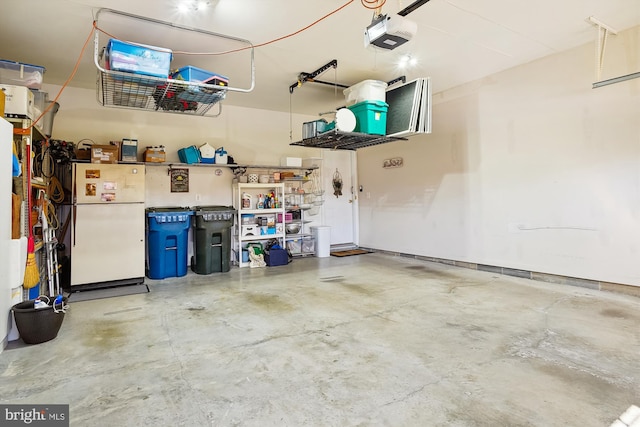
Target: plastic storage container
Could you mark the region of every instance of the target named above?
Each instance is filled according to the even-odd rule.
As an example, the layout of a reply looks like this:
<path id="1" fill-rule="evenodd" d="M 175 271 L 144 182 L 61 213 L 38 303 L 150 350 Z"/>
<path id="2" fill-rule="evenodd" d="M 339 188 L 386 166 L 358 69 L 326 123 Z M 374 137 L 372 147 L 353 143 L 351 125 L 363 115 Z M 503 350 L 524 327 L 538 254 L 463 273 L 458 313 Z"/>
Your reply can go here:
<path id="1" fill-rule="evenodd" d="M 32 89 L 40 89 L 43 82 L 43 75 L 45 71 L 45 67 L 6 60 L 0 60 L 0 84 L 4 84 L 21 86 L 25 86 Z"/>
<path id="2" fill-rule="evenodd" d="M 185 66 L 172 73 L 171 74 L 171 78 L 190 82 L 201 83 L 223 86 L 227 86 L 229 81 L 227 77 L 219 75 L 209 71 L 192 66 Z"/>
<path id="3" fill-rule="evenodd" d="M 236 211 L 233 207 L 223 206 L 198 206 L 193 208 L 195 217 L 194 226 L 194 257 L 192 258 L 191 267 L 194 272 L 198 274 L 210 274 L 216 272 L 228 272 L 230 269 L 231 247 L 231 229 L 233 225 Z"/>
<path id="4" fill-rule="evenodd" d="M 365 101 L 379 101 L 386 102 L 386 93 L 387 83 L 382 81 L 374 80 L 365 80 L 363 81 L 343 90 L 343 92 L 346 98 L 346 105 L 351 105 Z"/>
<path id="5" fill-rule="evenodd" d="M 146 75 L 166 79 L 169 75 L 170 67 L 170 63 L 172 59 L 172 51 L 168 49 L 152 46 L 121 41 L 116 39 L 110 39 L 106 48 L 107 68 L 116 71 L 128 72 L 142 75 Z"/>
<path id="6" fill-rule="evenodd" d="M 189 147 L 183 148 L 178 151 L 179 158 L 182 163 L 190 164 L 199 163 L 201 159 L 200 152 L 195 145 Z"/>
<path id="7" fill-rule="evenodd" d="M 366 101 L 347 107 L 353 112 L 356 117 L 356 126 L 354 131 L 367 134 L 386 135 L 386 129 L 388 105 L 384 102 L 380 101 Z"/>
<path id="8" fill-rule="evenodd" d="M 188 208 L 174 207 L 176 208 L 147 208 L 148 228 L 148 272 L 147 276 L 152 279 L 163 279 L 169 277 L 180 277 L 186 275 L 187 271 L 188 247 L 188 234 L 190 226 L 190 221 L 193 211 Z"/>

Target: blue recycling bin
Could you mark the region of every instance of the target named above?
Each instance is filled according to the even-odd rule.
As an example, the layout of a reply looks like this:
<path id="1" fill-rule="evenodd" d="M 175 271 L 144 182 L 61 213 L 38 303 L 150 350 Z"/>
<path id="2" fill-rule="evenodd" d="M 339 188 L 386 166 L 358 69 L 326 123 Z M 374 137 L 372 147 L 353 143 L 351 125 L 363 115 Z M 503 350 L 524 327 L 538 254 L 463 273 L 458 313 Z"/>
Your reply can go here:
<path id="1" fill-rule="evenodd" d="M 163 279 L 169 277 L 180 277 L 187 274 L 188 245 L 188 234 L 193 211 L 188 208 L 147 208 L 147 215 L 148 225 L 147 229 L 148 255 L 148 269 L 147 276 L 151 279 Z"/>

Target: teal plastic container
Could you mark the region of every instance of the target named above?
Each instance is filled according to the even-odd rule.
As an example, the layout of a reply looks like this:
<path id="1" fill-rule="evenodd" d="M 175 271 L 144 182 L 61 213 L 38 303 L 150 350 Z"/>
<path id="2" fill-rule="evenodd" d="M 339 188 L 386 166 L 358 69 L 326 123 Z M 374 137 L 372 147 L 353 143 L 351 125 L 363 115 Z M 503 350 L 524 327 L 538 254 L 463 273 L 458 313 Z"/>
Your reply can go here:
<path id="1" fill-rule="evenodd" d="M 386 135 L 386 126 L 387 120 L 388 104 L 382 101 L 364 101 L 348 107 L 356 117 L 356 125 L 354 132 L 379 135 Z"/>
<path id="2" fill-rule="evenodd" d="M 199 163 L 201 159 L 200 153 L 196 146 L 192 146 L 180 149 L 178 151 L 179 158 L 182 163 L 191 164 Z"/>

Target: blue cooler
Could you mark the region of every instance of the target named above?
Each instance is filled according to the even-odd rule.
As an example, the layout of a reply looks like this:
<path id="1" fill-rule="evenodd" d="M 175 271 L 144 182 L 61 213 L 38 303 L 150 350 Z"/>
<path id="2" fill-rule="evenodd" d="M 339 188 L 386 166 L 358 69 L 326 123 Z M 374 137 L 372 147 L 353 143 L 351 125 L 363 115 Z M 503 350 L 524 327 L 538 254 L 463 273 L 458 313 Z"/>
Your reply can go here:
<path id="1" fill-rule="evenodd" d="M 191 217 L 194 213 L 191 209 L 179 207 L 175 208 L 147 208 L 148 226 L 147 235 L 148 249 L 148 271 L 147 276 L 151 279 L 163 279 L 169 277 L 180 277 L 187 274 L 188 247 L 188 234 L 191 223 Z"/>
<path id="2" fill-rule="evenodd" d="M 201 160 L 200 152 L 197 147 L 194 145 L 189 147 L 183 148 L 178 151 L 179 158 L 182 163 L 191 164 L 199 163 Z"/>

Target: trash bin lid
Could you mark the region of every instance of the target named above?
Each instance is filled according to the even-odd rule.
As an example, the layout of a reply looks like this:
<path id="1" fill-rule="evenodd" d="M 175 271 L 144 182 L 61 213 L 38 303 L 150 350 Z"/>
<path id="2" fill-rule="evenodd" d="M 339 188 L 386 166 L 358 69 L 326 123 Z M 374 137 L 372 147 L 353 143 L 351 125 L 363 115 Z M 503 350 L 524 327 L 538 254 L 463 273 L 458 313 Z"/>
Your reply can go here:
<path id="1" fill-rule="evenodd" d="M 184 222 L 189 221 L 189 218 L 193 215 L 193 211 L 188 208 L 181 207 L 177 207 L 157 208 L 153 207 L 146 209 L 147 217 L 152 218 L 159 223 Z"/>
<path id="2" fill-rule="evenodd" d="M 149 213 L 153 213 L 176 212 L 180 212 L 189 213 L 193 214 L 192 209 L 188 207 L 148 207 L 150 208 L 146 208 L 146 212 Z"/>
<path id="3" fill-rule="evenodd" d="M 193 208 L 195 216 L 201 216 L 203 220 L 208 221 L 227 221 L 232 220 L 237 211 L 233 207 L 227 206 L 197 206 Z"/>
<path id="4" fill-rule="evenodd" d="M 215 205 L 217 206 L 196 206 L 192 208 L 198 215 L 201 212 L 210 212 L 231 211 L 229 212 L 234 213 L 237 211 L 231 206 L 219 206 Z"/>

